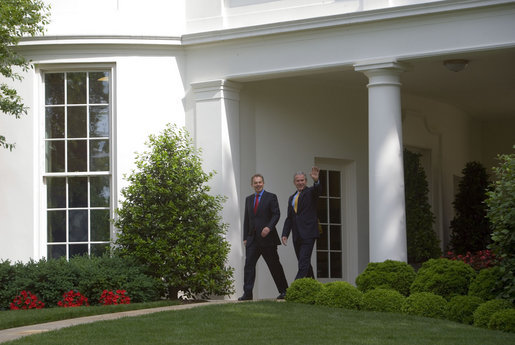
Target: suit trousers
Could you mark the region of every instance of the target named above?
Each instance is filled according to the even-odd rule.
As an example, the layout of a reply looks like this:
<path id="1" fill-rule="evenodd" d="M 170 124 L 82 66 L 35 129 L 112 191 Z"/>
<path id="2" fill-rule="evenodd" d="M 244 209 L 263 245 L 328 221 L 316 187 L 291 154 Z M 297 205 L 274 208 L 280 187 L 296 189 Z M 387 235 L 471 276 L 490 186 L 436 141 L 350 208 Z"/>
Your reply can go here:
<path id="1" fill-rule="evenodd" d="M 317 238 L 304 239 L 298 238 L 294 243 L 294 247 L 295 251 L 298 261 L 298 271 L 295 280 L 302 278 L 314 278 L 314 274 L 313 269 L 311 263 L 311 257 L 314 246 Z"/>
<path id="2" fill-rule="evenodd" d="M 262 255 L 270 271 L 279 293 L 285 292 L 288 287 L 283 268 L 280 262 L 276 245 L 268 246 L 259 246 L 257 243 L 253 242 L 246 249 L 246 257 L 244 271 L 244 294 L 251 297 L 254 285 L 256 272 L 256 265 L 260 256 Z"/>

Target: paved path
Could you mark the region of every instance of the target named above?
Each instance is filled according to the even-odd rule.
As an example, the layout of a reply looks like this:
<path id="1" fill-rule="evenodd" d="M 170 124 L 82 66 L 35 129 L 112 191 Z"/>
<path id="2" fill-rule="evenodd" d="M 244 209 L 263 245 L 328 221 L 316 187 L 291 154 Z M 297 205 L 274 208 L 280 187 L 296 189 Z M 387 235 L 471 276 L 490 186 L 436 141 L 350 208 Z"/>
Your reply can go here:
<path id="1" fill-rule="evenodd" d="M 0 343 L 17 339 L 26 336 L 34 334 L 42 333 L 67 327 L 100 321 L 117 319 L 125 317 L 139 316 L 163 311 L 167 311 L 187 309 L 202 306 L 217 304 L 238 302 L 233 300 L 213 300 L 203 303 L 195 303 L 155 308 L 136 310 L 114 313 L 90 316 L 70 319 L 51 322 L 8 329 L 0 330 Z"/>

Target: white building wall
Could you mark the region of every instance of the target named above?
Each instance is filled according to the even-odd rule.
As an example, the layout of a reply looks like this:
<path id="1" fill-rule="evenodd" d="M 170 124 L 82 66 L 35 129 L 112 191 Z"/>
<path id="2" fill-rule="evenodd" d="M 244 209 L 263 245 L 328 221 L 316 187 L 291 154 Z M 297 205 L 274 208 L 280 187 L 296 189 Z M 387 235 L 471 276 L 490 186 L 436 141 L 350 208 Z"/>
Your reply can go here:
<path id="1" fill-rule="evenodd" d="M 20 119 L 2 116 L 1 131 L 9 140 L 16 143 L 16 149 L 11 152 L 7 150 L 0 150 L 0 219 L 0 259 L 22 260 L 37 259 L 46 256 L 46 225 L 42 223 L 42 174 L 44 170 L 44 153 L 42 145 L 44 117 L 38 91 L 42 90 L 39 72 L 58 69 L 63 70 L 74 68 L 109 67 L 113 68 L 113 112 L 112 141 L 113 203 L 117 204 L 120 189 L 126 185 L 123 175 L 131 172 L 134 167 L 135 152 L 143 152 L 146 148 L 144 144 L 150 134 L 158 134 L 166 123 L 175 123 L 180 126 L 185 126 L 185 113 L 182 101 L 185 94 L 181 72 L 184 68 L 183 53 L 169 49 L 147 48 L 143 55 L 140 48 L 97 49 L 94 57 L 88 56 L 81 50 L 62 47 L 49 51 L 34 52 L 30 57 L 36 65 L 36 69 L 24 74 L 24 82 L 18 85 L 19 92 L 29 110 L 27 115 Z"/>
<path id="2" fill-rule="evenodd" d="M 51 14 L 50 23 L 47 27 L 46 36 L 77 36 L 82 35 L 95 36 L 99 35 L 104 36 L 148 36 L 164 37 L 169 36 L 179 36 L 184 33 L 185 22 L 184 7 L 185 0 L 147 0 L 143 2 L 131 0 L 44 0 L 44 2 L 51 5 Z"/>

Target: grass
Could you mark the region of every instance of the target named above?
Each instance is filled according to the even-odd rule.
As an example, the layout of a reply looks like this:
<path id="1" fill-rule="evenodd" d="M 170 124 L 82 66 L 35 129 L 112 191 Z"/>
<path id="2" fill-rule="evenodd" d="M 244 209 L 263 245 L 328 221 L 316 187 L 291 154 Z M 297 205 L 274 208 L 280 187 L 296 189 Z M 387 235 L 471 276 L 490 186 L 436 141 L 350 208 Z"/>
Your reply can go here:
<path id="1" fill-rule="evenodd" d="M 167 306 L 180 304 L 180 301 L 157 301 L 159 302 L 139 303 L 124 305 L 94 306 L 86 307 L 60 308 L 34 309 L 26 310 L 0 311 L 0 330 L 4 329 L 55 321 L 80 317 L 120 312 L 134 310 Z"/>
<path id="2" fill-rule="evenodd" d="M 211 305 L 185 310 L 160 312 L 147 315 L 81 325 L 46 333 L 29 336 L 5 344 L 26 344 L 49 345 L 63 344 L 72 345 L 93 344 L 97 345 L 108 344 L 112 345 L 133 344 L 213 344 L 306 344 L 415 345 L 454 345 L 458 344 L 477 345 L 492 345 L 515 344 L 515 334 L 489 330 L 443 320 L 411 316 L 402 314 L 356 311 L 319 306 L 291 303 L 280 303 L 273 301 Z"/>

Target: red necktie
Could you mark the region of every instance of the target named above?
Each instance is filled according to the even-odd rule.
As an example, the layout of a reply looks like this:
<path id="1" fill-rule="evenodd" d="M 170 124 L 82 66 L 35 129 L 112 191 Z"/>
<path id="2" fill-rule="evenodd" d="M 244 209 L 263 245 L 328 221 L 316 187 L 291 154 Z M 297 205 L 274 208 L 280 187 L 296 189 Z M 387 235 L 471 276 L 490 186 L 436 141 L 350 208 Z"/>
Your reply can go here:
<path id="1" fill-rule="evenodd" d="M 254 206 L 254 213 L 256 214 L 259 201 L 259 194 L 256 194 Z"/>

